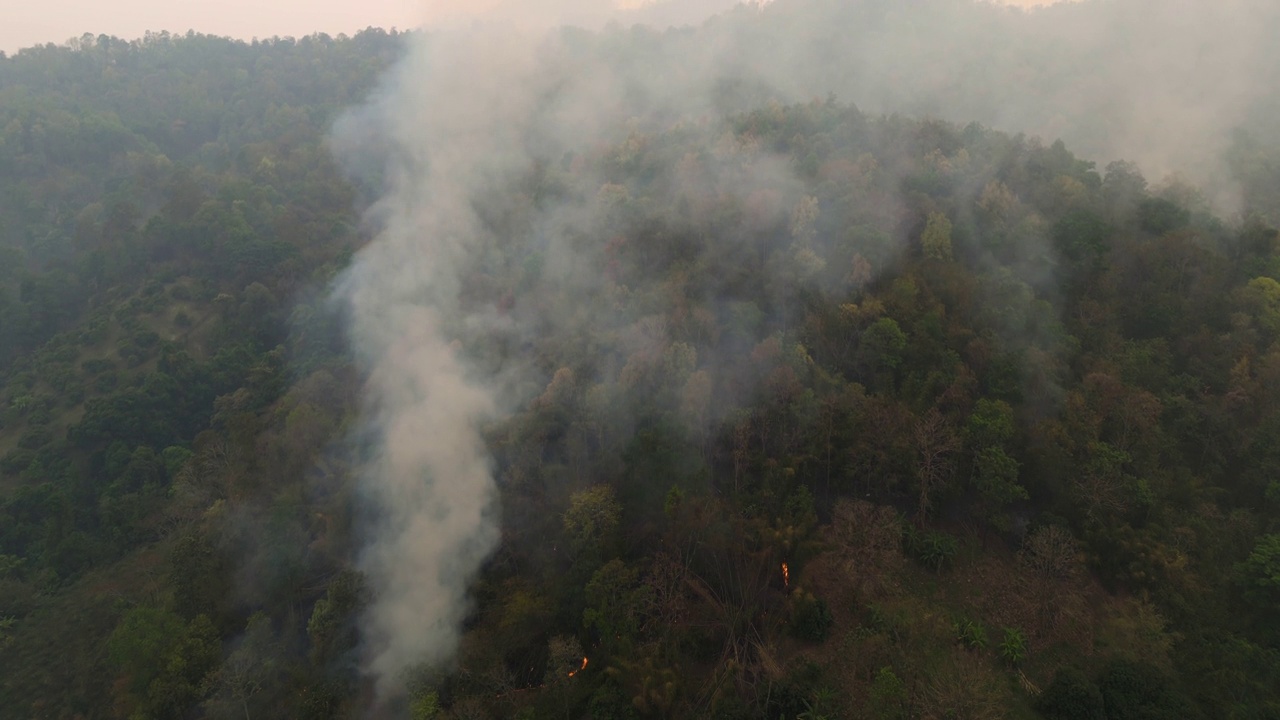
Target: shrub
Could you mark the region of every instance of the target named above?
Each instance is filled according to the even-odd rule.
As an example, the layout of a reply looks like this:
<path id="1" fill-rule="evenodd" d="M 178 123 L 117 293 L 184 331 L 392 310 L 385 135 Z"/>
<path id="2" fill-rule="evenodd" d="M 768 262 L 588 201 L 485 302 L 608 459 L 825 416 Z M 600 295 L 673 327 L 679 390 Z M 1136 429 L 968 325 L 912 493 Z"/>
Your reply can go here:
<path id="1" fill-rule="evenodd" d="M 64 407 L 73 407 L 84 401 L 86 393 L 85 387 L 83 383 L 78 380 L 68 384 L 63 391 L 61 399 Z"/>
<path id="2" fill-rule="evenodd" d="M 825 601 L 798 589 L 793 596 L 793 603 L 790 627 L 792 632 L 797 638 L 813 642 L 820 642 L 826 639 L 834 622 L 833 618 Z"/>
<path id="3" fill-rule="evenodd" d="M 1027 655 L 1027 641 L 1024 634 L 1016 628 L 1005 627 L 1004 636 L 999 648 L 1001 657 L 1011 665 L 1018 665 Z"/>
<path id="4" fill-rule="evenodd" d="M 0 460 L 0 472 L 11 475 L 19 473 L 26 469 L 31 464 L 35 457 L 35 453 L 27 449 L 17 448 L 5 454 Z"/>
<path id="5" fill-rule="evenodd" d="M 35 426 L 44 426 L 50 424 L 53 418 L 53 397 L 41 397 L 36 404 L 32 405 L 26 414 L 28 425 Z"/>
<path id="6" fill-rule="evenodd" d="M 76 339 L 80 345 L 88 347 L 96 346 L 105 340 L 109 333 L 109 324 L 105 319 L 101 318 L 89 322 L 79 333 Z"/>
<path id="7" fill-rule="evenodd" d="M 140 329 L 132 335 L 132 342 L 139 347 L 148 349 L 153 348 L 160 343 L 160 336 L 154 331 L 144 329 Z"/>
<path id="8" fill-rule="evenodd" d="M 939 572 L 951 565 L 959 549 L 959 543 L 956 537 L 943 531 L 931 530 L 917 531 L 913 530 L 908 533 L 907 539 L 909 551 L 916 561 Z"/>
<path id="9" fill-rule="evenodd" d="M 116 389 L 119 383 L 119 376 L 114 370 L 103 374 L 94 380 L 93 387 L 97 393 L 107 393 Z"/>
<path id="10" fill-rule="evenodd" d="M 969 649 L 980 650 L 986 647 L 988 643 L 988 638 L 984 627 L 978 622 L 968 619 L 962 619 L 955 624 L 956 640 Z"/>
<path id="11" fill-rule="evenodd" d="M 1158 668 L 1146 663 L 1118 660 L 1107 666 L 1099 676 L 1098 684 L 1108 720 L 1181 720 L 1198 716 L 1190 702 Z"/>
<path id="12" fill-rule="evenodd" d="M 853 566 L 886 568 L 900 561 L 902 554 L 904 527 L 896 511 L 889 506 L 878 506 L 862 500 L 842 499 L 836 503 L 830 527 L 832 541 Z"/>
<path id="13" fill-rule="evenodd" d="M 878 718 L 893 719 L 906 717 L 907 688 L 903 681 L 893 672 L 892 668 L 886 666 L 879 670 L 870 690 L 869 704 L 871 713 Z"/>
<path id="14" fill-rule="evenodd" d="M 1068 667 L 1058 671 L 1052 682 L 1039 697 L 1036 704 L 1036 709 L 1049 720 L 1106 720 L 1103 697 L 1098 687 L 1082 672 L 1075 668 Z"/>
<path id="15" fill-rule="evenodd" d="M 23 449 L 32 450 L 36 450 L 52 441 L 53 437 L 51 432 L 48 427 L 42 426 L 38 426 L 32 428 L 22 435 L 18 441 L 18 446 Z"/>
<path id="16" fill-rule="evenodd" d="M 191 300 L 193 296 L 191 289 L 187 286 L 183 284 L 175 284 L 169 288 L 168 293 L 173 300 L 181 302 Z"/>
<path id="17" fill-rule="evenodd" d="M 101 373 L 115 370 L 117 367 L 116 363 L 108 359 L 102 358 L 85 359 L 81 364 L 82 370 L 87 374 L 96 375 Z"/>

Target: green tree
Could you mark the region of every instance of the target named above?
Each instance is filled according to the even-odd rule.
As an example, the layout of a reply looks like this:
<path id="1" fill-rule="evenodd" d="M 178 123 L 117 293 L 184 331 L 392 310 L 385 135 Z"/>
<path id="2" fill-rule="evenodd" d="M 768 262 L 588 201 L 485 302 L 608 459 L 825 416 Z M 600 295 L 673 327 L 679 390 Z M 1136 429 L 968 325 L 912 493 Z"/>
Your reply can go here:
<path id="1" fill-rule="evenodd" d="M 355 632 L 355 617 L 362 607 L 366 597 L 362 575 L 352 570 L 343 570 L 331 581 L 324 597 L 316 602 L 306 628 L 311 644 L 311 658 L 313 663 L 322 666 L 353 647 L 356 641 Z"/>
<path id="2" fill-rule="evenodd" d="M 583 626 L 599 638 L 601 646 L 613 653 L 625 652 L 632 646 L 638 635 L 640 627 L 639 611 L 646 606 L 644 592 L 646 588 L 640 585 L 638 571 L 630 568 L 621 559 L 613 559 L 596 571 L 584 590 L 586 607 L 583 613 Z"/>
<path id="3" fill-rule="evenodd" d="M 173 545 L 169 560 L 169 582 L 173 592 L 172 606 L 177 613 L 186 618 L 191 619 L 203 614 L 215 619 L 221 617 L 232 583 L 226 562 L 208 536 L 198 528 L 181 535 Z"/>
<path id="4" fill-rule="evenodd" d="M 107 643 L 108 659 L 122 677 L 119 687 L 124 694 L 119 701 L 144 717 L 179 717 L 199 699 L 207 675 L 216 667 L 221 653 L 217 632 L 206 616 L 200 616 L 187 623 L 173 613 L 152 607 L 140 606 L 127 613 L 112 633 Z"/>
<path id="5" fill-rule="evenodd" d="M 130 691 L 138 696 L 144 696 L 150 684 L 166 670 L 165 664 L 184 631 L 184 622 L 176 615 L 154 607 L 142 606 L 128 612 L 114 630 L 107 643 L 107 653 L 112 664 L 128 678 Z"/>
<path id="6" fill-rule="evenodd" d="M 1242 292 L 1243 303 L 1254 315 L 1258 324 L 1273 337 L 1280 335 L 1280 282 L 1270 277 L 1258 277 L 1249 281 Z"/>
<path id="7" fill-rule="evenodd" d="M 1015 431 L 1013 409 L 1009 404 L 1001 400 L 983 398 L 978 400 L 965 425 L 965 439 L 970 447 L 977 448 L 1007 444 L 1012 438 Z"/>
<path id="8" fill-rule="evenodd" d="M 597 485 L 570 496 L 570 505 L 563 517 L 563 525 L 570 552 L 575 561 L 581 560 L 594 565 L 611 556 L 615 551 L 621 519 L 621 506 L 615 498 L 614 490 L 606 485 Z"/>
<path id="9" fill-rule="evenodd" d="M 281 680 L 278 642 L 270 619 L 260 612 L 250 617 L 238 646 L 229 655 L 218 670 L 209 677 L 208 684 L 213 694 L 204 707 L 216 718 L 253 720 L 254 699 L 266 689 L 279 689 Z"/>
<path id="10" fill-rule="evenodd" d="M 410 719 L 415 720 L 434 720 L 439 717 L 440 709 L 438 693 L 434 691 L 420 691 L 412 694 L 410 700 Z"/>
<path id="11" fill-rule="evenodd" d="M 989 522 L 999 530 L 1006 531 L 1011 528 L 1011 521 L 1007 509 L 1012 502 L 1029 498 L 1027 491 L 1019 482 L 1019 463 L 1007 454 L 1002 447 L 990 446 L 979 451 L 974 458 L 973 484 L 978 493 L 979 502 Z"/>
<path id="12" fill-rule="evenodd" d="M 952 257 L 952 224 L 950 220 L 945 214 L 938 212 L 931 212 L 928 216 L 926 226 L 921 236 L 921 244 L 924 255 L 927 259 L 937 261 L 950 261 Z"/>
<path id="13" fill-rule="evenodd" d="M 893 373 L 903 363 L 903 354 L 907 346 L 907 337 L 897 322 L 891 318 L 881 317 L 862 332 L 858 353 L 862 369 L 877 381 L 878 385 L 887 388 L 892 387 Z"/>
<path id="14" fill-rule="evenodd" d="M 1271 534 L 1261 537 L 1248 557 L 1238 568 L 1244 583 L 1246 597 L 1261 606 L 1280 611 L 1280 534 Z"/>

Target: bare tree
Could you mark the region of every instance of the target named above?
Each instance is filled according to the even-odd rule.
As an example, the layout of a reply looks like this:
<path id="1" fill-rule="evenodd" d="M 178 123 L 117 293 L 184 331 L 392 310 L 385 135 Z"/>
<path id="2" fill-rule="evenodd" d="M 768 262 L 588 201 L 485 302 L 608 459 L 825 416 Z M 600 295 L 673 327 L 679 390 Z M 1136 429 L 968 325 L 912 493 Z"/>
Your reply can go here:
<path id="1" fill-rule="evenodd" d="M 1070 579 L 1076 575 L 1080 565 L 1077 546 L 1075 540 L 1069 531 L 1057 525 L 1046 525 L 1035 530 L 1028 535 L 1019 554 L 1020 561 L 1031 570 L 1045 577 L 1053 579 Z"/>
<path id="2" fill-rule="evenodd" d="M 955 455 L 960 448 L 959 438 L 938 409 L 934 408 L 917 420 L 914 430 L 915 447 L 917 454 L 917 478 L 919 483 L 918 516 L 921 522 L 927 516 L 932 507 L 933 494 L 951 480 L 955 470 Z"/>

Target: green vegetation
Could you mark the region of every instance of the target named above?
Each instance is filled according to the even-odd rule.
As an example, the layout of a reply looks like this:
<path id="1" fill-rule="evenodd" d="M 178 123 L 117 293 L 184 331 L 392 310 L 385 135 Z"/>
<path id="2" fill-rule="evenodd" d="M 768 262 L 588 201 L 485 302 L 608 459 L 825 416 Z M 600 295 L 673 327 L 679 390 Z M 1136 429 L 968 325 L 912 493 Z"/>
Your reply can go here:
<path id="1" fill-rule="evenodd" d="M 137 43 L 88 36 L 68 47 L 38 47 L 0 61 L 0 378 L 0 639 L 3 646 L 0 705 L 21 716 L 182 718 L 192 707 L 206 707 L 210 716 L 244 716 L 247 707 L 295 696 L 282 680 L 293 667 L 271 658 L 296 651 L 296 633 L 306 628 L 306 614 L 288 628 L 262 607 L 299 613 L 325 601 L 337 616 L 316 621 L 312 651 L 326 660 L 350 650 L 352 595 L 320 559 L 338 553 L 306 546 L 309 526 L 329 519 L 297 501 L 261 502 L 281 491 L 301 499 L 302 478 L 346 411 L 335 371 L 345 366 L 337 323 L 311 295 L 339 270 L 358 243 L 356 196 L 322 143 L 337 112 L 360 99 L 400 52 L 400 38 L 374 30 L 351 39 L 318 37 L 247 44 L 209 37 L 155 35 Z M 338 687 L 319 676 L 305 705 Z M 245 569 L 264 580 L 249 590 L 237 579 Z"/>
<path id="2" fill-rule="evenodd" d="M 459 281 L 468 302 L 493 304 L 521 321 L 521 307 L 556 308 L 565 316 L 527 342 L 539 389 L 530 401 L 485 429 L 503 502 L 503 541 L 478 581 L 456 664 L 416 673 L 392 715 L 419 718 L 1266 718 L 1280 710 L 1280 241 L 1259 215 L 1227 223 L 1117 162 L 1101 172 L 1063 147 L 970 125 L 866 115 L 833 99 L 758 108 L 698 123 L 638 128 L 624 141 L 525 169 L 494 190 L 484 218 L 521 239 Z M 360 374 L 324 292 L 363 244 L 358 211 L 377 195 L 378 178 L 344 178 L 323 142 L 337 111 L 361 99 L 400 51 L 401 38 L 371 30 L 357 36 L 243 44 L 209 37 L 92 38 L 0 59 L 0 599 L 0 706 L 26 718 L 346 718 L 360 713 L 372 694 L 360 671 L 359 617 L 372 592 L 359 571 Z M 591 308 L 574 303 L 523 220 L 527 207 L 563 196 L 596 198 L 599 216 L 571 242 L 594 276 Z M 764 156 L 788 171 L 750 174 Z M 1240 176 L 1250 198 L 1275 191 Z"/>

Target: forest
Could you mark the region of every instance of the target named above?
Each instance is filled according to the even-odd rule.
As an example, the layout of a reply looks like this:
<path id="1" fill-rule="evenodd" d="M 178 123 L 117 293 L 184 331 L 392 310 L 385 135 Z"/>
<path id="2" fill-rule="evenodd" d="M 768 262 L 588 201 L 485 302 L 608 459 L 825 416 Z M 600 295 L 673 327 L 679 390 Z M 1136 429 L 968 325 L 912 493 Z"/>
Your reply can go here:
<path id="1" fill-rule="evenodd" d="M 803 99 L 733 78 L 691 112 L 622 118 L 608 134 L 503 166 L 467 202 L 481 238 L 440 292 L 456 312 L 440 321 L 457 362 L 515 388 L 476 422 L 497 502 L 491 550 L 470 579 L 448 658 L 398 670 L 388 697 L 370 669 L 369 613 L 388 592 L 370 572 L 370 541 L 383 521 L 366 485 L 378 441 L 357 312 L 332 290 L 353 281 L 381 231 L 368 217 L 396 179 L 338 147 L 333 128 L 378 91 L 422 36 L 369 29 L 352 36 L 244 41 L 202 35 L 90 36 L 0 57 L 0 717 L 42 719 L 429 718 L 815 720 L 819 718 L 1120 720 L 1280 718 L 1280 177 L 1280 142 L 1244 128 L 1228 137 L 1219 175 L 1147 179 L 1136 162 L 1085 160 L 1059 139 L 988 126 L 989 119 L 863 111 L 858 97 L 820 93 Z M 567 56 L 611 62 L 697 44 L 696 30 L 610 29 L 562 33 Z M 707 27 L 771 22 L 768 13 L 745 11 Z M 1224 209 L 1217 180 L 1238 199 Z"/>

